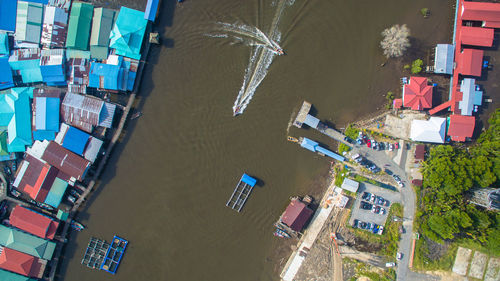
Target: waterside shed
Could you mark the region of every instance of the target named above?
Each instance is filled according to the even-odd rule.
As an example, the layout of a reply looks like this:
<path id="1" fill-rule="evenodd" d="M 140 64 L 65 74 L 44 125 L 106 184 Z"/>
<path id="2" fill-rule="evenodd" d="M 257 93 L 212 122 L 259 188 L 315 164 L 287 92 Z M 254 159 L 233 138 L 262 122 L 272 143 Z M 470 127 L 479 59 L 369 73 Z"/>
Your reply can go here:
<path id="1" fill-rule="evenodd" d="M 140 52 L 147 24 L 147 20 L 144 17 L 144 12 L 139 11 L 124 7 L 121 8 L 116 21 L 110 34 L 110 47 L 116 50 L 116 54 L 139 60 L 142 57 Z"/>
<path id="2" fill-rule="evenodd" d="M 299 232 L 300 232 L 311 217 L 314 212 L 303 202 L 296 198 L 294 198 L 288 206 L 283 214 L 281 218 L 281 222 L 285 224 L 293 230 Z"/>
<path id="3" fill-rule="evenodd" d="M 451 75 L 453 71 L 455 46 L 450 44 L 437 44 L 435 51 L 434 72 L 440 74 L 447 74 Z"/>

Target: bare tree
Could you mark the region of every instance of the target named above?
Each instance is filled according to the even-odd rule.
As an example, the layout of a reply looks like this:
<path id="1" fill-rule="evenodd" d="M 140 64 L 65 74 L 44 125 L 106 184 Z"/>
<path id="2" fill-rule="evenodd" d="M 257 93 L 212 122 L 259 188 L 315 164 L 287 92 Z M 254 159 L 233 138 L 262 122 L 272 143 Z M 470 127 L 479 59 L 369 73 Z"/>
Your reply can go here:
<path id="1" fill-rule="evenodd" d="M 408 27 L 404 24 L 405 25 L 395 25 L 391 27 L 386 29 L 380 34 L 384 37 L 380 44 L 383 50 L 384 54 L 387 58 L 392 57 L 398 57 L 402 56 L 404 52 L 410 45 L 409 39 L 410 31 Z"/>

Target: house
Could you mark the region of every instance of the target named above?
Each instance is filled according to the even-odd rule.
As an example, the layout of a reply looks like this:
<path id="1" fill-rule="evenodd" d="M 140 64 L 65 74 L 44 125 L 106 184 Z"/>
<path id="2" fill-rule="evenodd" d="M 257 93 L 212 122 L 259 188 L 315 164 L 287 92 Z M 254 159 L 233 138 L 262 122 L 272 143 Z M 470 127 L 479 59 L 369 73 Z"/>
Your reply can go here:
<path id="1" fill-rule="evenodd" d="M 480 106 L 482 103 L 482 98 L 483 92 L 479 90 L 475 83 L 475 79 L 466 78 L 461 81 L 460 92 L 462 93 L 462 97 L 458 104 L 458 108 L 461 115 L 471 116 L 475 106 Z"/>
<path id="2" fill-rule="evenodd" d="M 12 51 L 9 60 L 9 64 L 15 76 L 20 76 L 23 83 L 31 83 L 42 82 L 43 78 L 40 67 L 40 49 L 36 48 L 30 48 L 26 49 L 19 49 Z"/>
<path id="3" fill-rule="evenodd" d="M 79 156 L 65 148 L 55 142 L 51 141 L 50 142 L 45 140 L 46 141 L 41 142 L 44 148 L 43 153 L 41 159 L 45 161 L 59 170 L 70 177 L 70 183 L 73 183 L 77 181 L 82 181 L 86 174 L 90 165 L 89 161 Z"/>
<path id="4" fill-rule="evenodd" d="M 455 115 L 457 114 L 449 116 L 449 127 L 447 135 L 450 136 L 451 140 L 454 141 L 463 142 L 472 137 L 474 131 L 475 125 L 475 116 L 471 116 Z"/>
<path id="5" fill-rule="evenodd" d="M 0 245 L 12 249 L 16 250 L 35 257 L 47 260 L 51 260 L 56 246 L 56 243 L 49 241 L 43 239 L 27 233 L 2 225 L 0 225 Z"/>
<path id="6" fill-rule="evenodd" d="M 461 34 L 460 39 L 462 45 L 467 45 L 485 47 L 490 47 L 493 45 L 494 35 L 494 29 L 490 28 L 475 27 L 467 26 L 462 26 L 460 30 Z"/>
<path id="7" fill-rule="evenodd" d="M 113 24 L 115 16 L 115 11 L 109 9 L 103 8 L 95 8 L 94 11 L 92 26 L 92 31 L 90 39 L 90 54 L 92 59 L 96 59 L 103 60 L 107 58 L 108 54 L 110 34 Z"/>
<path id="8" fill-rule="evenodd" d="M 15 33 L 14 37 L 20 47 L 37 47 L 40 42 L 43 18 L 43 4 L 30 2 L 26 1 L 18 1 L 17 9 L 16 26 Z"/>
<path id="9" fill-rule="evenodd" d="M 403 94 L 402 98 L 404 107 L 409 107 L 413 110 L 423 110 L 432 107 L 432 101 L 433 87 L 428 84 L 427 78 L 423 77 L 410 77 L 410 81 L 408 84 L 404 84 L 403 89 Z"/>
<path id="10" fill-rule="evenodd" d="M 94 6 L 90 4 L 81 2 L 74 2 L 72 5 L 71 11 L 69 19 L 68 29 L 66 41 L 66 47 L 71 49 L 84 50 L 88 50 L 89 39 L 90 35 L 92 20 Z"/>
<path id="11" fill-rule="evenodd" d="M 424 142 L 439 143 L 444 143 L 445 139 L 446 123 L 446 119 L 438 117 L 430 117 L 430 120 L 413 120 L 411 125 L 410 138 L 414 141 Z"/>
<path id="12" fill-rule="evenodd" d="M 63 9 L 64 10 L 68 13 L 70 11 L 71 1 L 73 0 L 48 0 L 48 6 L 52 6 Z"/>
<path id="13" fill-rule="evenodd" d="M 352 180 L 348 178 L 344 178 L 344 180 L 341 186 L 342 189 L 355 193 L 356 193 L 359 187 L 359 182 Z"/>
<path id="14" fill-rule="evenodd" d="M 9 50 L 9 37 L 7 33 L 0 32 L 0 55 L 9 55 L 10 51 Z"/>
<path id="15" fill-rule="evenodd" d="M 67 84 L 66 80 L 66 76 L 65 53 L 65 49 L 50 49 L 41 51 L 40 68 L 42 75 L 43 81 L 49 86 L 64 86 Z"/>
<path id="16" fill-rule="evenodd" d="M 472 2 L 464 1 L 462 5 L 461 16 L 462 20 L 474 21 L 478 21 L 482 22 L 482 26 L 485 27 L 500 28 L 500 3 Z"/>
<path id="17" fill-rule="evenodd" d="M 0 56 L 0 90 L 9 89 L 7 88 L 14 87 L 14 83 L 12 73 L 9 62 L 9 60 L 8 56 Z"/>
<path id="18" fill-rule="evenodd" d="M 0 29 L 1 31 L 10 32 L 15 32 L 16 28 L 17 2 L 19 1 L 5 0 L 0 0 Z"/>
<path id="19" fill-rule="evenodd" d="M 68 91 L 72 93 L 79 93 L 86 94 L 86 85 L 88 85 L 90 66 L 88 59 L 80 58 L 69 58 L 68 61 L 69 77 L 68 82 Z M 78 91 L 70 90 L 74 87 L 77 87 Z"/>
<path id="20" fill-rule="evenodd" d="M 460 53 L 457 59 L 457 70 L 459 74 L 467 76 L 475 76 L 480 77 L 482 69 L 483 61 L 483 57 L 484 51 L 475 49 L 468 49 L 466 48 Z"/>
<path id="21" fill-rule="evenodd" d="M 89 133 L 92 131 L 94 126 L 100 126 L 110 128 L 112 123 L 116 107 L 115 105 L 108 103 L 96 98 L 72 93 L 67 93 L 64 98 L 61 108 L 61 112 L 64 122 L 68 124 L 83 130 Z"/>
<path id="22" fill-rule="evenodd" d="M 33 142 L 32 138 L 31 125 L 30 97 L 33 91 L 33 88 L 21 87 L 17 87 L 2 91 L 0 91 L 0 127 L 7 127 L 8 136 L 7 147 L 8 152 L 25 152 L 26 146 L 30 146 Z"/>
<path id="23" fill-rule="evenodd" d="M 44 47 L 48 49 L 53 48 L 64 48 L 65 46 L 67 31 L 68 16 L 68 12 L 64 9 L 52 6 L 46 6 L 43 24 L 42 31 L 41 39 L 41 43 Z"/>
<path id="24" fill-rule="evenodd" d="M 147 24 L 147 20 L 144 17 L 144 12 L 142 12 L 124 7 L 121 7 L 116 21 L 110 34 L 110 48 L 116 49 L 116 54 L 119 55 L 139 60 L 141 56 L 140 52 Z"/>
<path id="25" fill-rule="evenodd" d="M 96 138 L 76 128 L 70 126 L 62 122 L 60 131 L 55 140 L 55 142 L 61 145 L 65 148 L 81 156 L 93 163 L 97 157 L 101 147 L 102 147 L 103 141 Z"/>
<path id="26" fill-rule="evenodd" d="M 147 3 L 144 15 L 144 19 L 146 19 L 152 22 L 154 22 L 157 16 L 157 12 L 159 7 L 160 0 L 148 0 Z"/>
<path id="27" fill-rule="evenodd" d="M 9 218 L 9 223 L 13 226 L 26 232 L 37 236 L 41 238 L 50 240 L 54 239 L 59 224 L 60 223 L 46 216 L 19 205 L 16 205 L 12 211 Z"/>
<path id="28" fill-rule="evenodd" d="M 12 249 L 5 247 L 0 247 L 0 269 L 6 270 L 29 277 L 42 278 L 44 273 L 47 262 L 46 260 L 43 260 L 22 252 Z M 13 280 L 11 279 L 1 279 L 4 280 Z"/>
<path id="29" fill-rule="evenodd" d="M 138 62 L 139 61 L 114 55 L 110 55 L 106 63 L 100 63 L 92 62 L 89 74 L 89 81 L 88 86 L 90 87 L 115 91 L 132 91 L 135 81 Z"/>
<path id="30" fill-rule="evenodd" d="M 434 73 L 441 74 L 446 74 L 451 75 L 453 71 L 454 63 L 454 58 L 455 46 L 451 44 L 437 44 L 435 50 Z"/>
<path id="31" fill-rule="evenodd" d="M 300 232 L 313 214 L 315 212 L 304 203 L 295 197 L 288 206 L 284 212 L 281 217 L 281 222 L 289 227 L 296 232 Z"/>
<path id="32" fill-rule="evenodd" d="M 57 91 L 46 91 L 43 93 L 39 93 L 38 89 L 34 91 L 33 108 L 33 118 L 34 124 L 33 129 L 33 136 L 34 140 L 54 140 L 57 132 L 59 131 L 60 97 L 59 99 L 60 93 Z"/>
<path id="33" fill-rule="evenodd" d="M 12 272 L 1 269 L 0 270 L 0 280 L 19 281 L 36 281 L 35 279 L 17 274 Z M 15 2 L 17 1 L 12 1 Z"/>
<path id="34" fill-rule="evenodd" d="M 426 152 L 425 145 L 421 144 L 417 144 L 416 147 L 414 155 L 415 161 L 415 163 L 426 160 L 425 159 L 425 154 Z"/>

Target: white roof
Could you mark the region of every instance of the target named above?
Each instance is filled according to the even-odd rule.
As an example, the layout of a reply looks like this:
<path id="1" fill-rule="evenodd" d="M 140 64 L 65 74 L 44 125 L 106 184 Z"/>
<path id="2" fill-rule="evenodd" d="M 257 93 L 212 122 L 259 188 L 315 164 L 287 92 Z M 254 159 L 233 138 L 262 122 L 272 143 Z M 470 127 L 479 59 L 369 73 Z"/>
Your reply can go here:
<path id="1" fill-rule="evenodd" d="M 444 143 L 445 138 L 446 120 L 445 118 L 437 117 L 432 117 L 428 120 L 413 120 L 411 127 L 410 138 L 414 141 L 426 142 L 437 143 Z"/>
<path id="2" fill-rule="evenodd" d="M 452 75 L 454 60 L 454 51 L 455 47 L 454 45 L 446 44 L 437 44 L 435 51 L 435 56 L 434 71 L 435 73 L 448 74 Z"/>
<path id="3" fill-rule="evenodd" d="M 359 187 L 359 182 L 352 180 L 348 178 L 345 178 L 341 186 L 342 189 L 352 192 L 356 193 Z"/>
<path id="4" fill-rule="evenodd" d="M 460 101 L 458 106 L 461 111 L 461 115 L 471 116 L 474 108 L 475 83 L 475 79 L 467 78 L 465 78 L 462 82 L 460 88 L 460 90 L 463 94 L 462 100 Z"/>

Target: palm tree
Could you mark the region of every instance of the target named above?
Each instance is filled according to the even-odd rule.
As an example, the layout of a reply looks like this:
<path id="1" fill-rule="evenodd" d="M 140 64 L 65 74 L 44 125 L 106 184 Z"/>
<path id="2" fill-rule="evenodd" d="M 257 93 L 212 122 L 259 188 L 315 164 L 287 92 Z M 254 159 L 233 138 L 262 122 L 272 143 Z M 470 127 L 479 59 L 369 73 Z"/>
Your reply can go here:
<path id="1" fill-rule="evenodd" d="M 405 25 L 395 25 L 391 27 L 386 29 L 381 33 L 384 38 L 380 44 L 383 50 L 384 54 L 387 58 L 394 57 L 398 57 L 402 56 L 404 52 L 410 45 L 409 39 L 410 31 L 408 27 L 404 24 Z"/>

